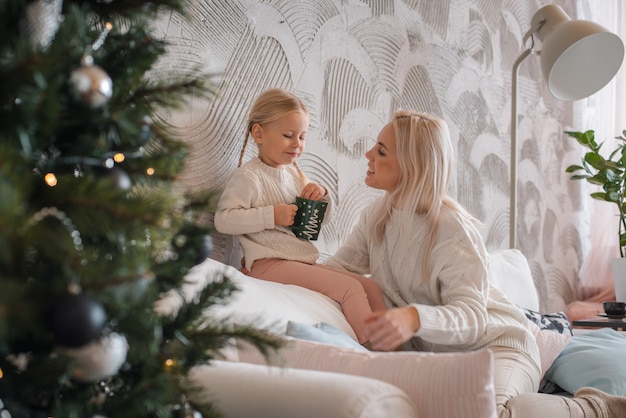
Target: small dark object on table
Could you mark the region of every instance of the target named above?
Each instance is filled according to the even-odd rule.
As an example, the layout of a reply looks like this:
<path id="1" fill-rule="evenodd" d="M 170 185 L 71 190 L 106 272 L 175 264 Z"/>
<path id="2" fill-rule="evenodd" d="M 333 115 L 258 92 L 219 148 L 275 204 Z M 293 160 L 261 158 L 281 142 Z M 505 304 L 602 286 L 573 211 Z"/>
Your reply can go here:
<path id="1" fill-rule="evenodd" d="M 610 316 L 621 316 L 626 315 L 626 302 L 606 301 L 603 304 L 603 308 L 606 314 Z"/>

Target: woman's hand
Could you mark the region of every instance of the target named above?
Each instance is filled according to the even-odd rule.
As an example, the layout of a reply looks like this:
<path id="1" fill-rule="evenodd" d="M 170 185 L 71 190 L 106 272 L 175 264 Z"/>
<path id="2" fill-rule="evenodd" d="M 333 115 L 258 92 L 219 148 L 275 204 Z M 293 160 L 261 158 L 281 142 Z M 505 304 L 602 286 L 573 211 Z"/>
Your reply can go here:
<path id="1" fill-rule="evenodd" d="M 405 342 L 409 340 L 420 327 L 419 315 L 417 311 L 414 307 L 408 306 L 409 307 L 394 308 L 373 312 L 370 316 L 365 319 L 370 344 L 373 350 L 380 351 L 392 351 Z"/>
<path id="2" fill-rule="evenodd" d="M 320 184 L 312 183 L 307 183 L 303 189 L 300 195 L 302 198 L 314 200 L 319 200 L 326 196 L 327 192 L 326 188 Z"/>

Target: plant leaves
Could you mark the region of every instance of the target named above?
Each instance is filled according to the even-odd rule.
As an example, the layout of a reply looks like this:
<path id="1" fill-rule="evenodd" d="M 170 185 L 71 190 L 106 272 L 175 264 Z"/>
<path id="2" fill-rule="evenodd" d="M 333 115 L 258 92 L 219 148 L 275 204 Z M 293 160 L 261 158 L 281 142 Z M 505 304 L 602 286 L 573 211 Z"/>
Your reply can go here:
<path id="1" fill-rule="evenodd" d="M 584 132 L 576 131 L 564 131 L 566 135 L 575 138 L 577 142 L 590 151 L 586 152 L 582 160 L 582 166 L 573 164 L 567 167 L 565 171 L 571 173 L 585 171 L 587 175 L 579 173 L 571 176 L 571 180 L 578 180 L 585 179 L 591 184 L 602 186 L 603 192 L 594 192 L 590 193 L 591 198 L 614 203 L 618 206 L 620 218 L 619 229 L 620 253 L 623 258 L 626 244 L 626 204 L 624 198 L 626 183 L 626 130 L 622 130 L 622 136 L 616 138 L 620 142 L 610 154 L 608 160 L 599 152 L 604 142 L 598 145 L 595 140 L 595 133 L 592 129 Z"/>

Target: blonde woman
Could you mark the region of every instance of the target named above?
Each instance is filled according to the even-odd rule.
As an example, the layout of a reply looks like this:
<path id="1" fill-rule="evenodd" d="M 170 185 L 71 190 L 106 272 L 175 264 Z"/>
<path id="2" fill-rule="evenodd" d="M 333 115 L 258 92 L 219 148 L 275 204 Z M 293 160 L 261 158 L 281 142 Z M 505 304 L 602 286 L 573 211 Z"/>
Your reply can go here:
<path id="1" fill-rule="evenodd" d="M 365 208 L 354 230 L 334 256 L 327 260 L 327 265 L 361 274 L 370 274 L 396 307 L 372 313 L 366 320 L 371 347 L 376 350 L 391 351 L 402 345 L 415 350 L 438 352 L 467 351 L 489 348 L 494 352 L 496 401 L 499 417 L 579 417 L 626 417 L 626 398 L 611 396 L 591 388 L 580 389 L 573 398 L 537 393 L 540 380 L 540 363 L 538 347 L 524 313 L 514 305 L 498 290 L 490 286 L 488 278 L 489 256 L 476 226 L 476 220 L 454 200 L 447 195 L 453 168 L 453 151 L 447 125 L 443 120 L 428 114 L 410 111 L 398 111 L 381 131 L 373 148 L 365 153 L 368 163 L 365 185 L 387 192 Z"/>
<path id="2" fill-rule="evenodd" d="M 366 344 L 369 338 L 365 330 L 364 318 L 376 310 L 385 309 L 385 302 L 379 287 L 375 282 L 360 275 L 330 268 L 317 263 L 319 252 L 312 242 L 297 238 L 288 227 L 293 224 L 298 207 L 293 204 L 297 196 L 315 200 L 324 200 L 330 203 L 323 223 L 329 221 L 332 203 L 325 187 L 309 181 L 295 163 L 304 152 L 306 135 L 309 123 L 309 113 L 303 102 L 296 96 L 282 89 L 271 89 L 262 93 L 253 104 L 248 120 L 246 134 L 240 156 L 239 166 L 231 175 L 219 200 L 214 221 L 216 229 L 220 232 L 238 236 L 243 249 L 245 262 L 244 271 L 256 278 L 287 284 L 302 286 L 321 293 L 338 302 L 361 344 Z M 243 156 L 249 138 L 253 139 L 258 149 L 258 156 L 242 165 Z"/>

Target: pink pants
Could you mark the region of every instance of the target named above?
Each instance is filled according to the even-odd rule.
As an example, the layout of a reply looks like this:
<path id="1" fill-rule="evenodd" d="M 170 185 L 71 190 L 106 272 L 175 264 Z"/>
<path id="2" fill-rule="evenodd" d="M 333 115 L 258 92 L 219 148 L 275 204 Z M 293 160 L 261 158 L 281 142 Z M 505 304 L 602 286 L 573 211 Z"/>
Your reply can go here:
<path id="1" fill-rule="evenodd" d="M 339 303 L 347 320 L 353 329 L 360 343 L 366 343 L 369 339 L 365 332 L 364 319 L 374 311 L 386 309 L 384 298 L 381 290 L 378 284 L 372 280 L 361 275 L 333 268 L 319 264 L 307 264 L 301 262 L 270 258 L 256 260 L 253 264 L 249 276 L 269 281 L 300 286 L 319 292 Z"/>

